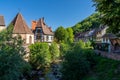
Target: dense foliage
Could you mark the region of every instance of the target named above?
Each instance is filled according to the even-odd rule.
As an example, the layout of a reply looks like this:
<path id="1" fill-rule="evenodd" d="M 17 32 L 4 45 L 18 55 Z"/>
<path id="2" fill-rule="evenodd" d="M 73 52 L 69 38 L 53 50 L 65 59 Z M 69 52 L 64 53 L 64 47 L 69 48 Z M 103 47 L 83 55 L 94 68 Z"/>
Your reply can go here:
<path id="1" fill-rule="evenodd" d="M 60 49 L 59 47 L 60 51 L 60 56 L 61 58 L 66 54 L 69 49 L 70 51 L 71 46 L 68 44 L 64 43 L 60 43 Z"/>
<path id="2" fill-rule="evenodd" d="M 93 60 L 89 62 L 91 63 L 92 61 L 94 63 L 91 69 L 91 73 L 88 73 L 86 77 L 83 78 L 83 80 L 115 80 L 113 79 L 118 80 L 120 79 L 120 67 L 119 69 L 120 65 L 119 66 L 120 62 L 120 61 L 116 61 L 111 59 L 106 58 L 96 55 L 92 55 L 94 56 L 90 56 L 88 57 L 92 59 Z"/>
<path id="3" fill-rule="evenodd" d="M 49 50 L 50 49 L 51 58 L 52 62 L 55 62 L 58 58 L 59 60 L 60 52 L 60 51 L 58 47 L 59 47 L 57 43 L 53 42 L 50 46 Z"/>
<path id="4" fill-rule="evenodd" d="M 57 28 L 55 32 L 55 38 L 57 41 L 58 42 L 64 42 L 67 38 L 67 32 L 64 27 L 61 26 Z"/>
<path id="5" fill-rule="evenodd" d="M 81 41 L 75 44 L 74 45 L 72 49 L 68 50 L 66 54 L 64 55 L 64 59 L 62 67 L 62 74 L 63 80 L 81 80 L 86 74 L 87 76 L 88 71 L 89 73 L 90 66 L 89 62 L 86 57 L 83 57 L 84 51 L 81 49 L 85 48 L 85 46 L 83 42 Z"/>
<path id="6" fill-rule="evenodd" d="M 94 28 L 99 27 L 100 23 L 99 19 L 100 17 L 100 13 L 96 12 L 98 13 L 95 13 L 88 17 L 82 21 L 76 24 L 72 27 L 74 32 L 74 34 L 80 32 L 84 32 Z"/>
<path id="7" fill-rule="evenodd" d="M 61 43 L 59 42 L 72 43 L 74 41 L 74 37 L 72 28 L 70 28 L 70 27 L 65 29 L 65 28 L 61 26 L 60 28 L 59 26 L 55 32 L 55 36 L 56 42 Z"/>
<path id="8" fill-rule="evenodd" d="M 100 12 L 101 16 L 101 20 L 103 24 L 107 24 L 109 27 L 109 32 L 116 33 L 118 33 L 120 30 L 120 21 L 119 23 L 120 17 L 120 0 L 91 0 L 93 1 L 95 6 L 96 6 L 96 10 Z"/>
<path id="9" fill-rule="evenodd" d="M 120 61 L 116 61 L 111 59 L 105 58 L 103 58 L 103 57 L 96 54 L 95 53 L 92 49 L 89 49 L 92 47 L 88 46 L 91 43 L 85 43 L 81 41 L 76 43 L 75 42 L 74 46 L 71 47 L 73 48 L 66 49 L 66 48 L 65 46 L 65 50 L 67 50 L 65 55 L 64 56 L 61 72 L 62 72 L 62 76 L 63 80 L 115 80 L 113 79 L 119 80 L 120 78 L 120 67 L 119 69 L 120 65 L 119 66 L 120 62 Z M 87 46 L 85 45 L 87 44 Z"/>
<path id="10" fill-rule="evenodd" d="M 73 29 L 69 27 L 69 28 L 66 29 L 67 33 L 67 41 L 65 42 L 69 43 L 72 43 L 74 40 Z"/>
<path id="11" fill-rule="evenodd" d="M 10 25 L 8 29 L 1 32 L 0 35 L 1 33 L 0 38 L 0 80 L 19 80 L 24 74 L 29 73 L 30 67 L 30 65 L 25 61 L 24 61 L 23 57 L 25 53 L 24 48 L 22 46 L 23 41 L 22 41 L 20 36 L 19 35 L 15 37 L 12 37 L 12 31 L 11 33 L 13 25 Z"/>
<path id="12" fill-rule="evenodd" d="M 38 42 L 38 43 L 33 44 L 29 46 L 30 52 L 30 57 L 29 61 L 33 68 L 36 69 L 44 68 L 50 65 L 51 61 L 51 55 L 49 51 L 49 45 L 46 43 L 42 43 Z"/>

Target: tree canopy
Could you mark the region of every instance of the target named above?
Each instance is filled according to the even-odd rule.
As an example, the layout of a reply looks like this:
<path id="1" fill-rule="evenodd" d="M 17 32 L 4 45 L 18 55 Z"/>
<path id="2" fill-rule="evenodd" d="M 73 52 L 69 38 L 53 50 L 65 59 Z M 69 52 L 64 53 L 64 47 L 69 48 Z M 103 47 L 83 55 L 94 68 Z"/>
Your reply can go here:
<path id="1" fill-rule="evenodd" d="M 60 51 L 58 47 L 57 43 L 53 42 L 50 46 L 49 50 L 50 48 L 50 51 L 52 62 L 55 62 L 60 56 Z"/>
<path id="2" fill-rule="evenodd" d="M 99 21 L 100 15 L 100 13 L 96 12 L 98 13 L 95 13 L 91 15 L 85 19 L 83 21 L 79 22 L 72 27 L 74 32 L 74 34 L 80 32 L 84 32 L 94 28 L 99 27 L 100 23 Z"/>
<path id="3" fill-rule="evenodd" d="M 67 42 L 72 43 L 74 40 L 73 29 L 69 27 L 70 28 L 66 28 L 67 34 L 68 34 L 67 38 Z"/>
<path id="4" fill-rule="evenodd" d="M 25 61 L 24 61 L 23 57 L 25 53 L 25 51 L 23 47 L 22 46 L 23 41 L 22 41 L 20 36 L 12 37 L 12 29 L 8 29 L 3 31 L 0 33 L 1 34 L 0 37 L 0 80 L 19 80 L 22 75 L 23 77 L 23 74 L 30 70 L 30 65 Z M 10 27 L 14 26 L 12 25 L 8 26 Z"/>
<path id="5" fill-rule="evenodd" d="M 86 47 L 82 44 L 85 44 L 81 41 L 82 42 L 79 42 L 75 44 L 74 45 L 72 48 L 72 49 L 66 51 L 66 54 L 64 56 L 64 60 L 62 66 L 62 71 L 61 69 L 63 80 L 82 80 L 83 77 L 88 73 L 90 66 L 89 61 L 87 61 L 86 57 L 83 57 L 84 52 L 82 48 L 84 47 L 84 48 Z"/>
<path id="6" fill-rule="evenodd" d="M 115 33 L 115 34 L 119 32 L 120 30 L 120 20 L 119 22 L 120 18 L 120 0 L 91 0 L 94 2 L 94 6 L 96 6 L 96 10 L 100 12 L 101 16 L 101 21 L 104 25 L 105 24 L 109 26 L 109 32 Z"/>
<path id="7" fill-rule="evenodd" d="M 42 43 L 38 42 L 29 46 L 30 52 L 30 57 L 29 61 L 33 68 L 36 69 L 44 68 L 50 65 L 51 61 L 51 56 L 49 50 L 49 45 L 46 43 Z"/>
<path id="8" fill-rule="evenodd" d="M 67 38 L 67 32 L 65 28 L 61 26 L 57 28 L 55 32 L 55 37 L 58 43 L 59 42 L 64 42 Z"/>

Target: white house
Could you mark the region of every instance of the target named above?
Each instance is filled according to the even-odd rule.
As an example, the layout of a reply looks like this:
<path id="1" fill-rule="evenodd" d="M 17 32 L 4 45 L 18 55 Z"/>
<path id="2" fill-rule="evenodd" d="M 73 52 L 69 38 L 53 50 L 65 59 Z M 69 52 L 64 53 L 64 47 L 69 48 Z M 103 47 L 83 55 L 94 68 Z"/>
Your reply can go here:
<path id="1" fill-rule="evenodd" d="M 49 43 L 53 42 L 54 37 L 54 33 L 52 31 L 51 27 L 49 27 L 45 24 L 44 19 L 45 18 L 42 18 L 37 21 L 32 21 L 32 30 L 34 34 L 34 38 L 35 42 L 45 42 Z"/>
<path id="2" fill-rule="evenodd" d="M 109 44 L 108 48 L 108 52 L 111 52 L 113 49 L 113 45 L 111 41 L 113 39 L 117 38 L 114 34 L 110 33 L 105 33 L 107 34 L 103 35 L 102 39 L 102 43 L 106 43 Z"/>

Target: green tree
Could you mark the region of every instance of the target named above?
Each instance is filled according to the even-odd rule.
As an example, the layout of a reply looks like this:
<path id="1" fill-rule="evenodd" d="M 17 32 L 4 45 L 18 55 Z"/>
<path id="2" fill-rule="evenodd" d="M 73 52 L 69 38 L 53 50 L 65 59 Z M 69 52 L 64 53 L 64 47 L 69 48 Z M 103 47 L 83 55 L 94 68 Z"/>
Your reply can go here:
<path id="1" fill-rule="evenodd" d="M 99 17 L 100 19 L 100 13 L 98 12 L 96 13 L 94 13 L 88 17 L 83 20 L 84 21 L 79 22 L 72 27 L 74 35 L 75 34 L 79 32 L 84 32 L 89 30 L 95 28 L 99 27 L 100 23 Z"/>
<path id="2" fill-rule="evenodd" d="M 86 42 L 84 42 L 81 40 L 75 44 L 75 48 L 78 52 L 78 50 L 86 48 L 85 43 Z"/>
<path id="3" fill-rule="evenodd" d="M 67 33 L 66 29 L 64 29 L 61 25 L 60 28 L 59 26 L 55 32 L 55 37 L 57 40 L 57 42 L 64 42 L 67 38 Z"/>
<path id="4" fill-rule="evenodd" d="M 21 76 L 25 73 L 29 73 L 30 67 L 30 65 L 25 61 L 24 61 L 23 57 L 25 53 L 25 51 L 23 47 L 22 46 L 23 41 L 22 41 L 20 36 L 12 37 L 12 29 L 8 29 L 3 31 L 0 33 L 1 34 L 0 37 L 0 80 L 19 80 L 20 76 Z M 13 27 L 13 25 L 9 25 L 8 27 Z"/>
<path id="5" fill-rule="evenodd" d="M 88 60 L 84 57 L 83 56 L 84 51 L 82 50 L 80 44 L 78 43 L 76 44 L 75 45 L 72 49 L 72 50 L 67 51 L 67 52 L 64 57 L 64 60 L 62 66 L 61 73 L 62 71 L 62 76 L 64 80 L 82 80 L 82 78 L 86 75 L 87 75 L 88 72 L 90 67 L 89 61 L 86 61 Z"/>
<path id="6" fill-rule="evenodd" d="M 74 34 L 80 32 L 82 32 L 82 28 L 81 30 L 82 25 L 79 23 L 76 24 L 72 27 L 74 32 Z"/>
<path id="7" fill-rule="evenodd" d="M 64 43 L 60 43 L 60 56 L 61 58 L 66 54 L 69 49 L 70 51 L 71 46 L 68 44 Z"/>
<path id="8" fill-rule="evenodd" d="M 120 21 L 120 14 L 119 16 L 120 12 L 120 0 L 91 0 L 93 1 L 95 6 L 96 6 L 96 10 L 100 12 L 101 16 L 101 21 L 104 25 L 105 24 L 109 26 L 109 32 L 116 33 L 118 33 L 120 30 L 120 24 L 119 19 Z"/>
<path id="9" fill-rule="evenodd" d="M 50 50 L 52 62 L 54 62 L 60 57 L 60 53 L 57 43 L 53 42 L 50 46 L 49 50 L 50 48 Z"/>
<path id="10" fill-rule="evenodd" d="M 30 52 L 30 57 L 29 61 L 31 65 L 32 65 L 34 69 L 37 69 L 44 68 L 49 66 L 51 62 L 51 56 L 49 50 L 49 45 L 46 43 L 38 43 L 40 42 L 33 44 L 29 46 Z"/>
<path id="11" fill-rule="evenodd" d="M 85 47 L 92 48 L 92 43 L 89 41 L 88 40 L 85 44 Z"/>
<path id="12" fill-rule="evenodd" d="M 68 38 L 67 36 L 67 41 L 65 42 L 70 42 L 71 44 L 74 40 L 74 37 L 72 28 L 68 27 L 70 28 L 65 29 L 67 30 Z"/>

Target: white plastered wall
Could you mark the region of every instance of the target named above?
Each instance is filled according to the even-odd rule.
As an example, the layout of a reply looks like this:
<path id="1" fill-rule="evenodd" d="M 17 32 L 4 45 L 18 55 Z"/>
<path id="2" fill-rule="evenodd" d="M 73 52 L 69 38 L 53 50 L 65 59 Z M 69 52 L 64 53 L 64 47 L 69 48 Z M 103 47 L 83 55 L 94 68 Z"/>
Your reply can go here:
<path id="1" fill-rule="evenodd" d="M 25 40 L 25 44 L 30 44 L 30 39 L 29 39 L 31 35 L 31 44 L 34 44 L 34 35 L 32 34 L 13 34 L 13 37 L 20 35 L 23 41 L 24 40 Z"/>
<path id="2" fill-rule="evenodd" d="M 26 44 L 30 44 L 30 36 L 31 38 L 31 43 L 34 44 L 34 34 L 26 34 Z"/>
<path id="3" fill-rule="evenodd" d="M 7 28 L 4 26 L 0 26 L 0 31 L 4 30 L 5 29 Z"/>

